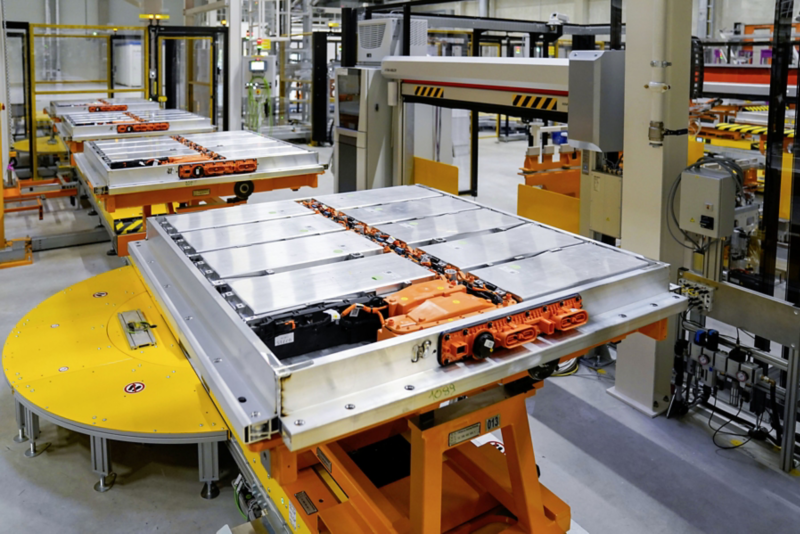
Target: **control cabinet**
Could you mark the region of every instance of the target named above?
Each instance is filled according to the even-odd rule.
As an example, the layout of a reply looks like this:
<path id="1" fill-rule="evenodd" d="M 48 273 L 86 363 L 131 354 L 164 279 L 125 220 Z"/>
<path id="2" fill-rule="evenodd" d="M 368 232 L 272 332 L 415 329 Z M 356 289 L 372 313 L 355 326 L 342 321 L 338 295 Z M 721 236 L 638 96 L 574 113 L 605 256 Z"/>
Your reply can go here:
<path id="1" fill-rule="evenodd" d="M 710 167 L 701 167 L 697 169 L 682 172 L 680 188 L 680 210 L 679 225 L 685 231 L 691 232 L 713 238 L 727 238 L 733 234 L 736 202 L 736 185 L 732 176 L 726 171 Z"/>

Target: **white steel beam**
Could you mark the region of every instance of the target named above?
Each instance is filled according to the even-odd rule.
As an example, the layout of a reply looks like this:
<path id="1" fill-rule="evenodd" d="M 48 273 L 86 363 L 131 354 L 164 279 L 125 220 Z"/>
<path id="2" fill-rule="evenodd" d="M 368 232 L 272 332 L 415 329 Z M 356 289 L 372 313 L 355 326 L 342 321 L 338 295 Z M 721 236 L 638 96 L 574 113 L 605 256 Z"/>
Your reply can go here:
<path id="1" fill-rule="evenodd" d="M 627 3 L 625 135 L 624 145 L 625 165 L 622 210 L 622 246 L 627 249 L 671 264 L 671 281 L 675 283 L 677 269 L 684 264 L 685 249 L 670 236 L 667 226 L 668 193 L 676 178 L 687 165 L 688 140 L 686 135 L 669 135 L 664 138 L 663 145 L 653 146 L 647 136 L 651 118 L 657 109 L 663 119 L 665 129 L 679 130 L 687 128 L 689 94 L 692 0 L 640 0 Z M 666 341 L 658 343 L 639 334 L 619 344 L 616 383 L 610 392 L 636 408 L 651 415 L 656 415 L 666 410 L 669 399 L 675 335 L 674 321 L 670 321 L 669 333 Z M 668 62 L 663 79 L 669 87 L 658 106 L 651 107 L 653 96 L 646 87 L 654 78 L 651 63 L 654 59 Z M 666 2 L 665 16 L 660 16 L 658 8 Z M 656 51 L 663 54 L 662 58 L 653 58 Z"/>

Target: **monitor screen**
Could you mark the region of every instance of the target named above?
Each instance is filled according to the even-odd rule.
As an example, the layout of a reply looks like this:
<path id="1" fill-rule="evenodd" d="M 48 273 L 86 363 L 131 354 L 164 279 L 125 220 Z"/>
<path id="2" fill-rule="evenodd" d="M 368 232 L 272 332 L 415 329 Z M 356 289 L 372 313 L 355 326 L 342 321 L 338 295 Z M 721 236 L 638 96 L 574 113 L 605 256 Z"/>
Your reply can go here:
<path id="1" fill-rule="evenodd" d="M 249 63 L 249 68 L 250 72 L 264 72 L 266 69 L 266 62 L 262 60 L 251 60 Z"/>

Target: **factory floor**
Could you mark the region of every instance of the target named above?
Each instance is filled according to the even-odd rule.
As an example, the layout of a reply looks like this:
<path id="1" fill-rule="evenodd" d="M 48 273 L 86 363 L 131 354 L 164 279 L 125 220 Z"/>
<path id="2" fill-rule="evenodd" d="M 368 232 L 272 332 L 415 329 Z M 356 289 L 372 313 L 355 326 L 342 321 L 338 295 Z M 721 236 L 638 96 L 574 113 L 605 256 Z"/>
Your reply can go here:
<path id="1" fill-rule="evenodd" d="M 613 383 L 613 366 L 603 375 L 582 367 L 575 376 L 549 379 L 530 404 L 532 435 L 543 482 L 571 506 L 574 521 L 590 534 L 758 533 L 796 533 L 800 507 L 800 478 L 776 470 L 777 453 L 757 443 L 734 450 L 718 450 L 713 444 L 705 413 L 678 420 L 650 419 L 605 393 Z M 165 532 L 170 533 L 215 532 L 225 524 L 240 524 L 230 483 L 237 471 L 226 451 L 221 453 L 220 497 L 211 501 L 201 499 L 196 467 L 196 446 L 150 446 L 112 441 L 109 452 L 118 478 L 114 489 L 104 494 L 94 492 L 95 475 L 91 472 L 88 437 L 42 422 L 42 441 L 53 443 L 45 453 L 31 460 L 22 455 L 27 446 L 13 442 L 16 429 L 12 395 L 3 379 L 0 392 L 0 532 L 123 533 Z M 97 274 L 124 265 L 124 259 L 105 255 L 110 245 L 104 243 L 35 254 L 35 265 L 0 271 L 0 338 L 4 337 L 30 309 L 59 290 Z M 515 212 L 518 168 L 524 159 L 524 144 L 481 140 L 480 201 Z M 7 237 L 56 233 L 92 226 L 97 219 L 70 208 L 67 202 L 48 202 L 44 221 L 38 221 L 35 215 L 11 214 L 6 219 Z M 311 190 L 277 192 L 258 195 L 255 201 L 307 196 Z M 326 173 L 316 194 L 332 193 L 333 177 Z M 329 159 L 330 149 L 321 149 L 323 162 Z M 730 437 L 717 436 L 719 444 L 730 443 Z"/>

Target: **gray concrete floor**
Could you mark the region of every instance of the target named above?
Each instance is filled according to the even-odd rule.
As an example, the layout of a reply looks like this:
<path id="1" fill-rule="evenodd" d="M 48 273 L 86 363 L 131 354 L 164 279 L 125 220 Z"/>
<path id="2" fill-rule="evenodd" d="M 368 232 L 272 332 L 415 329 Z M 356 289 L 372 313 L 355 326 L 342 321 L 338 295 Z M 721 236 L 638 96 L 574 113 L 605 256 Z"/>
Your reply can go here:
<path id="1" fill-rule="evenodd" d="M 777 454 L 756 443 L 727 452 L 713 446 L 706 413 L 679 420 L 649 419 L 604 392 L 613 384 L 613 368 L 602 377 L 582 367 L 577 376 L 549 379 L 531 404 L 531 431 L 544 483 L 571 506 L 574 520 L 591 534 L 690 533 L 796 533 L 800 507 L 799 479 L 776 470 Z M 66 533 L 109 532 L 214 532 L 223 525 L 240 523 L 229 484 L 236 471 L 226 453 L 221 449 L 222 476 L 220 497 L 210 502 L 199 498 L 195 446 L 150 446 L 115 442 L 109 447 L 114 469 L 119 475 L 116 486 L 107 494 L 94 493 L 88 438 L 42 421 L 42 441 L 53 442 L 49 450 L 33 460 L 23 457 L 24 446 L 11 441 L 16 429 L 10 388 L 2 380 L 0 396 L 0 533 L 57 531 Z M 0 271 L 0 336 L 5 336 L 21 318 L 37 304 L 67 286 L 125 263 L 122 259 L 106 256 L 108 243 L 37 253 L 35 265 Z M 516 174 L 524 159 L 524 144 L 481 140 L 480 201 L 509 211 L 516 212 L 516 185 L 522 181 Z M 13 214 L 7 217 L 8 237 L 62 232 L 93 225 L 85 211 L 73 211 L 67 203 L 50 203 L 44 221 L 39 222 L 34 215 Z M 332 176 L 325 174 L 318 190 L 284 191 L 258 195 L 255 202 L 333 192 Z M 322 159 L 327 161 L 331 149 L 322 149 Z"/>

